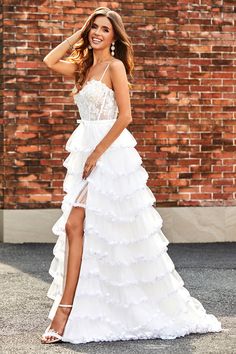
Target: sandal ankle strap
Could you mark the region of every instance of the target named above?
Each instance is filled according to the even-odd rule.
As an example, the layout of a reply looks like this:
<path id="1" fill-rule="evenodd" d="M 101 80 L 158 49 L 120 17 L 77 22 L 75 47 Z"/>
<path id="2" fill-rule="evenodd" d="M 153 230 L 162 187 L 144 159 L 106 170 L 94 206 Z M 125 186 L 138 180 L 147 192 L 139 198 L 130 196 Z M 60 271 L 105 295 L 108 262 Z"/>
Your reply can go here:
<path id="1" fill-rule="evenodd" d="M 73 307 L 73 305 L 63 304 L 59 304 L 58 306 L 60 307 L 71 308 Z"/>

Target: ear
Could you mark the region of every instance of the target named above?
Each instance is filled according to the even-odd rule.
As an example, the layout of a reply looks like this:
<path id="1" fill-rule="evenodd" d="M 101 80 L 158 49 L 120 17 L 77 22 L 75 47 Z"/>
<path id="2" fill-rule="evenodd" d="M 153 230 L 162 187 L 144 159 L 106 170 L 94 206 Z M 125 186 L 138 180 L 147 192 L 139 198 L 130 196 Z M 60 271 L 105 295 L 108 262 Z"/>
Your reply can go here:
<path id="1" fill-rule="evenodd" d="M 113 37 L 112 42 L 116 42 L 116 41 L 118 38 L 116 34 L 114 33 Z"/>

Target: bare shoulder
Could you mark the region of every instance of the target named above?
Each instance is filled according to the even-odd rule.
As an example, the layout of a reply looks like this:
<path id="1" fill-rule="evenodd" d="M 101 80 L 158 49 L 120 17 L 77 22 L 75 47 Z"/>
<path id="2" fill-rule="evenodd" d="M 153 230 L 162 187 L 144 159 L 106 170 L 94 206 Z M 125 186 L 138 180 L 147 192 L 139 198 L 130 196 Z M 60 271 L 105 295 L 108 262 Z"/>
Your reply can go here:
<path id="1" fill-rule="evenodd" d="M 126 73 L 125 66 L 123 62 L 119 59 L 116 58 L 111 62 L 110 67 L 111 73 L 117 74 L 119 74 L 117 75 Z"/>
<path id="2" fill-rule="evenodd" d="M 128 85 L 128 81 L 127 77 L 126 70 L 124 63 L 120 60 L 116 58 L 115 60 L 111 62 L 110 67 L 110 78 L 112 82 L 113 87 L 118 89 L 119 87 L 123 87 Z"/>

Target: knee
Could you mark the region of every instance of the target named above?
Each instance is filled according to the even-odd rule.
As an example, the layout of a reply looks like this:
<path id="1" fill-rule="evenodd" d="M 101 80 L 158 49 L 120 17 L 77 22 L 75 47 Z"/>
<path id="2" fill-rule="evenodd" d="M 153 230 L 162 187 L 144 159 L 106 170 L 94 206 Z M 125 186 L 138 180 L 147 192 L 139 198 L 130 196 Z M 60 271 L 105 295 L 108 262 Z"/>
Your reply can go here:
<path id="1" fill-rule="evenodd" d="M 84 215 L 82 210 L 79 214 L 78 212 L 76 217 L 69 217 L 65 225 L 65 229 L 67 237 L 69 241 L 73 240 L 76 237 L 83 237 L 83 231 Z"/>
<path id="2" fill-rule="evenodd" d="M 68 219 L 65 225 L 65 230 L 68 237 L 73 231 L 74 230 L 75 230 L 76 225 L 73 221 L 69 220 Z"/>

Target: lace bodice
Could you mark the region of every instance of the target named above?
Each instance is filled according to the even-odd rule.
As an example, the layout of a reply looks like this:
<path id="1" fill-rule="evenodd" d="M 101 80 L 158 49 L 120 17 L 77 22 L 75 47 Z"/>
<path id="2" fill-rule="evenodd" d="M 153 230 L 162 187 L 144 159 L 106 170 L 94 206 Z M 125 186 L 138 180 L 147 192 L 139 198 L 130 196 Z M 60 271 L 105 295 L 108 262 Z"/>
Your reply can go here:
<path id="1" fill-rule="evenodd" d="M 118 112 L 118 107 L 115 99 L 115 95 L 114 91 L 101 81 L 109 64 L 108 64 L 100 80 L 92 79 L 88 81 L 84 86 L 78 93 L 74 95 L 74 101 L 78 107 L 80 116 L 82 121 L 85 120 L 93 121 L 98 120 L 105 120 L 116 119 Z"/>

